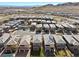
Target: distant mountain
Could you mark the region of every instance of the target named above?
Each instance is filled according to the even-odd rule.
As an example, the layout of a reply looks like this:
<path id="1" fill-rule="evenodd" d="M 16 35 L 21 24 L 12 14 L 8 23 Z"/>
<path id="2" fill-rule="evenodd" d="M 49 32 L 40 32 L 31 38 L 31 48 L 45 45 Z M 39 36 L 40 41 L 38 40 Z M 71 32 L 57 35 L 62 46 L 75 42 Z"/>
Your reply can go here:
<path id="1" fill-rule="evenodd" d="M 79 2 L 68 2 L 66 3 L 54 5 L 52 4 L 48 4 L 41 7 L 50 6 L 79 6 Z"/>
<path id="2" fill-rule="evenodd" d="M 48 5 L 43 5 L 46 6 L 55 6 L 52 4 L 46 4 Z"/>
<path id="3" fill-rule="evenodd" d="M 79 6 L 79 2 L 71 3 L 73 2 L 69 2 L 67 3 L 59 4 L 56 6 Z"/>
<path id="4" fill-rule="evenodd" d="M 75 3 L 71 2 L 66 2 L 68 3 L 56 4 L 58 5 L 49 4 L 38 7 L 32 8 L 32 10 L 37 11 L 40 13 L 39 11 L 48 12 L 55 12 L 68 13 L 77 14 L 75 15 L 79 14 L 79 2 L 73 2 Z"/>

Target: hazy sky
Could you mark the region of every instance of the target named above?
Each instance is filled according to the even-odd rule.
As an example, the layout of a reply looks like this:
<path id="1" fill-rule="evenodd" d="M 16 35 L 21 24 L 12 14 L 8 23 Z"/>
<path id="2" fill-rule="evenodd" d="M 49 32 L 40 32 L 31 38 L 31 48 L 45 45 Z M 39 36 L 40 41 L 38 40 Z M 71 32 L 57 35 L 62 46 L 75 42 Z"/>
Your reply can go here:
<path id="1" fill-rule="evenodd" d="M 58 4 L 62 4 L 64 2 L 0 2 L 0 6 L 39 6 L 49 4 L 54 4 L 54 5 Z"/>

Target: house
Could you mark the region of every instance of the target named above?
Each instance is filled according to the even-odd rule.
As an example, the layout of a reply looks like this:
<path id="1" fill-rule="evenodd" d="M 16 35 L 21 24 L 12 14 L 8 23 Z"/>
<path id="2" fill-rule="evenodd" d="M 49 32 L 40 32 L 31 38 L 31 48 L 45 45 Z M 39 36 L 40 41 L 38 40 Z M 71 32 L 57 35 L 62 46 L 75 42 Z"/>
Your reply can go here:
<path id="1" fill-rule="evenodd" d="M 69 24 L 67 25 L 70 26 L 71 29 L 70 30 L 71 32 L 76 33 L 77 33 L 77 27 L 75 25 Z"/>
<path id="2" fill-rule="evenodd" d="M 79 44 L 72 36 L 73 35 L 63 35 L 63 37 L 67 44 L 67 46 L 74 55 L 78 55 L 79 54 L 78 50 Z"/>
<path id="3" fill-rule="evenodd" d="M 39 19 L 37 20 L 37 24 L 41 24 L 41 21 L 43 20 Z"/>
<path id="4" fill-rule="evenodd" d="M 55 45 L 52 35 L 46 34 L 44 36 L 43 34 L 44 40 L 44 44 L 45 56 L 54 56 L 54 43 Z"/>
<path id="5" fill-rule="evenodd" d="M 57 32 L 59 33 L 63 33 L 64 28 L 61 24 L 57 23 L 56 26 Z"/>
<path id="6" fill-rule="evenodd" d="M 51 20 L 52 24 L 56 24 L 56 21 L 52 21 Z"/>
<path id="7" fill-rule="evenodd" d="M 62 37 L 63 36 L 57 35 L 53 35 L 53 37 L 55 41 L 55 45 L 58 50 L 63 49 L 67 48 L 66 47 L 66 43 Z"/>
<path id="8" fill-rule="evenodd" d="M 47 20 L 47 24 L 51 24 L 52 22 L 49 20 Z"/>
<path id="9" fill-rule="evenodd" d="M 63 29 L 63 26 L 62 25 L 57 23 L 56 25 L 57 29 Z"/>
<path id="10" fill-rule="evenodd" d="M 56 28 L 55 24 L 49 24 L 50 28 L 50 32 L 54 32 L 55 33 Z"/>
<path id="11" fill-rule="evenodd" d="M 41 20 L 42 24 L 46 24 L 47 23 L 46 20 L 42 20 L 42 22 Z"/>
<path id="12" fill-rule="evenodd" d="M 38 33 L 42 31 L 42 24 L 37 24 L 36 27 L 36 32 Z"/>
<path id="13" fill-rule="evenodd" d="M 48 33 L 49 31 L 49 25 L 47 24 L 43 24 L 43 28 L 44 32 Z"/>
<path id="14" fill-rule="evenodd" d="M 37 22 L 37 19 L 34 19 L 31 21 L 36 22 Z"/>
<path id="15" fill-rule="evenodd" d="M 36 22 L 32 22 L 31 25 L 30 30 L 33 31 L 35 30 L 36 26 Z"/>
<path id="16" fill-rule="evenodd" d="M 2 28 L 4 33 L 5 31 L 6 33 L 10 31 L 9 30 L 10 26 L 5 26 L 7 25 L 3 24 L 0 26 L 0 28 Z"/>
<path id="17" fill-rule="evenodd" d="M 32 53 L 31 51 L 32 55 L 39 55 L 40 53 L 41 48 L 42 44 L 42 35 L 38 34 L 37 35 L 33 35 L 32 45 L 31 49 Z"/>
<path id="18" fill-rule="evenodd" d="M 66 24 L 68 23 L 61 23 L 65 30 L 71 30 L 71 28 Z"/>

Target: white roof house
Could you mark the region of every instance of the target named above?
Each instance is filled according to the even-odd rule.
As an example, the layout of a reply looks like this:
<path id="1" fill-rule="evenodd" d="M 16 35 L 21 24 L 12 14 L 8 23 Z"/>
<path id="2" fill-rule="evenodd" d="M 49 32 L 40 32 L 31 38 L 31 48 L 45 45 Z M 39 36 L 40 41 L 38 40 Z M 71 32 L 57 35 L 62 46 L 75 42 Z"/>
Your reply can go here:
<path id="1" fill-rule="evenodd" d="M 56 26 L 53 24 L 49 24 L 50 28 L 52 29 L 56 29 Z"/>
<path id="2" fill-rule="evenodd" d="M 49 20 L 47 20 L 47 24 L 53 23 Z"/>
<path id="3" fill-rule="evenodd" d="M 57 24 L 55 25 L 59 28 L 62 28 L 63 30 L 63 26 L 61 24 Z"/>
<path id="4" fill-rule="evenodd" d="M 32 42 L 33 44 L 32 43 L 33 49 L 33 51 L 36 50 L 34 51 L 39 50 L 40 47 L 41 49 L 42 41 L 42 37 L 39 33 L 38 35 L 34 35 L 33 38 Z"/>
<path id="5" fill-rule="evenodd" d="M 66 23 L 62 23 L 62 27 L 63 26 L 67 28 L 69 28 L 69 27 Z"/>
<path id="6" fill-rule="evenodd" d="M 43 23 L 47 23 L 46 20 L 42 20 L 41 22 Z"/>
<path id="7" fill-rule="evenodd" d="M 38 24 L 37 23 L 36 28 L 42 28 L 42 24 Z"/>
<path id="8" fill-rule="evenodd" d="M 49 29 L 49 25 L 47 24 L 43 24 L 43 26 L 44 28 Z"/>
<path id="9" fill-rule="evenodd" d="M 66 43 L 62 37 L 63 36 L 57 35 L 53 35 L 54 38 L 57 44 L 66 44 Z"/>
<path id="10" fill-rule="evenodd" d="M 76 26 L 71 24 L 67 24 L 73 29 L 76 29 Z"/>
<path id="11" fill-rule="evenodd" d="M 79 45 L 79 43 L 71 36 L 73 35 L 63 35 L 63 36 L 68 43 L 74 45 Z"/>
<path id="12" fill-rule="evenodd" d="M 44 41 L 45 45 L 50 45 L 48 46 L 53 45 L 54 45 L 53 38 L 50 38 L 52 37 L 48 34 L 46 34 L 42 37 L 44 37 Z M 51 39 L 52 39 L 52 40 L 51 41 Z"/>
<path id="13" fill-rule="evenodd" d="M 32 26 L 36 26 L 36 22 L 32 22 L 31 25 Z"/>
<path id="14" fill-rule="evenodd" d="M 56 21 L 52 21 L 53 24 L 56 24 Z"/>

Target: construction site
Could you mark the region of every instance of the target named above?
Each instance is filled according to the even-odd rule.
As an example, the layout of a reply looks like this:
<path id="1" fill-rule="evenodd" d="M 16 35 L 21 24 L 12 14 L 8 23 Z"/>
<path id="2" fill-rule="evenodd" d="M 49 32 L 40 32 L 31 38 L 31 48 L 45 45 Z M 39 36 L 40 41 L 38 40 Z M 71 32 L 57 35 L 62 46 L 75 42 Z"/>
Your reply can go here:
<path id="1" fill-rule="evenodd" d="M 55 20 L 53 16 L 49 15 L 35 15 L 27 14 L 29 15 L 24 14 L 24 15 L 22 14 L 20 15 L 15 15 L 9 18 L 9 20 L 5 22 L 0 25 L 0 56 L 3 57 L 75 57 L 73 56 L 79 57 L 79 47 L 78 49 L 79 45 L 79 20 L 73 19 L 75 20 L 71 20 L 67 19 L 63 21 L 59 21 Z"/>

